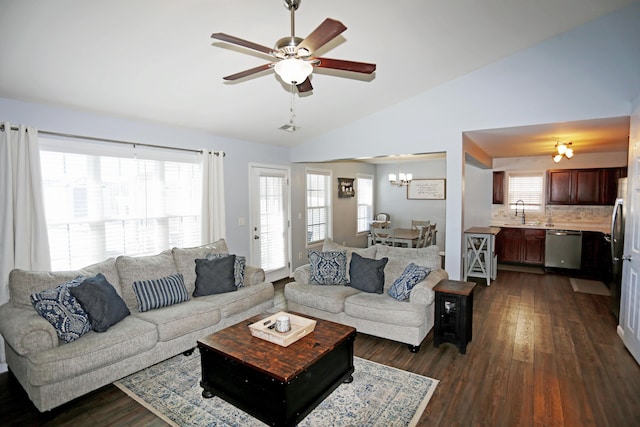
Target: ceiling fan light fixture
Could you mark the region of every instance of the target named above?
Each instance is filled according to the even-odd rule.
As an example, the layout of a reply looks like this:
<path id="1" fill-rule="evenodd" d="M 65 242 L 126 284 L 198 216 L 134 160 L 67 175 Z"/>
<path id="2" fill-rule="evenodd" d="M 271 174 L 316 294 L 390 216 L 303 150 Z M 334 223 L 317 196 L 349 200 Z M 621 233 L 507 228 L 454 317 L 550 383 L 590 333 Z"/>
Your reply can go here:
<path id="1" fill-rule="evenodd" d="M 286 84 L 302 84 L 312 72 L 314 67 L 308 62 L 294 58 L 288 58 L 280 61 L 276 63 L 274 69 L 275 71 Z"/>
<path id="2" fill-rule="evenodd" d="M 571 149 L 572 142 L 567 143 L 561 142 L 556 142 L 555 148 L 553 153 L 552 158 L 555 163 L 559 163 L 563 157 L 569 159 L 573 157 L 574 153 L 572 147 Z"/>

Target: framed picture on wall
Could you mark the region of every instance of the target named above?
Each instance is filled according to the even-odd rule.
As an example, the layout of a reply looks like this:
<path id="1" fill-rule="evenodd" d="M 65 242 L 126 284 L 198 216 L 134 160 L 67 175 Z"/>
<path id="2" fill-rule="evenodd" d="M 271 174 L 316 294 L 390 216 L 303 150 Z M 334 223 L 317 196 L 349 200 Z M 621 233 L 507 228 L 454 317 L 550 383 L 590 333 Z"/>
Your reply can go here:
<path id="1" fill-rule="evenodd" d="M 446 190 L 445 179 L 413 179 L 407 187 L 407 199 L 424 200 L 444 200 L 446 197 Z"/>
<path id="2" fill-rule="evenodd" d="M 338 198 L 349 198 L 355 196 L 354 185 L 354 178 L 338 178 Z"/>

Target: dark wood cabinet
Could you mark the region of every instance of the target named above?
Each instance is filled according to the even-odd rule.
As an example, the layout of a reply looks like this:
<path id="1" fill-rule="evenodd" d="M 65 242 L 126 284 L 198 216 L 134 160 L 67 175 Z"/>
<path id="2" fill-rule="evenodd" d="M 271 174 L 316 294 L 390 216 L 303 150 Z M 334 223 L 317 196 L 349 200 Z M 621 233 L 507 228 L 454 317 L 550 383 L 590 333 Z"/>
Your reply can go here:
<path id="1" fill-rule="evenodd" d="M 593 169 L 574 169 L 552 170 L 547 171 L 547 204 L 576 205 L 612 205 L 615 200 L 615 196 L 617 192 L 617 179 L 626 175 L 626 168 L 595 168 Z"/>
<path id="2" fill-rule="evenodd" d="M 496 252 L 498 256 L 498 262 L 517 263 L 533 264 L 540 265 L 544 264 L 545 230 L 539 229 L 502 228 L 496 237 Z"/>
<path id="3" fill-rule="evenodd" d="M 473 291 L 476 284 L 473 282 L 467 282 L 451 280 L 441 280 L 433 289 L 435 293 L 434 346 L 437 347 L 444 342 L 449 342 L 455 344 L 459 349 L 460 353 L 465 354 L 467 345 L 472 339 L 473 299 Z"/>
<path id="4" fill-rule="evenodd" d="M 582 250 L 580 275 L 585 278 L 604 281 L 606 284 L 610 280 L 612 265 L 612 261 L 610 245 L 604 238 L 604 234 L 600 232 L 582 231 Z"/>
<path id="5" fill-rule="evenodd" d="M 504 204 L 504 187 L 505 171 L 497 171 L 493 173 L 493 197 L 492 204 Z"/>

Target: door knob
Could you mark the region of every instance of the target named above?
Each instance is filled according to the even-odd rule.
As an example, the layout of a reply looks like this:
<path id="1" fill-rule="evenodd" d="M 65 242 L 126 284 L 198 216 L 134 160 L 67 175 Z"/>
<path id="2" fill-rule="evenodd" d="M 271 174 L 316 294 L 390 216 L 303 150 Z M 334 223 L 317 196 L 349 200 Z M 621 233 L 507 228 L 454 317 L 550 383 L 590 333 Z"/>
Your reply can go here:
<path id="1" fill-rule="evenodd" d="M 622 256 L 621 259 L 623 261 L 631 261 L 632 257 L 629 255 L 625 256 Z"/>
<path id="2" fill-rule="evenodd" d="M 256 240 L 260 238 L 259 235 L 254 235 L 254 239 L 256 239 Z"/>

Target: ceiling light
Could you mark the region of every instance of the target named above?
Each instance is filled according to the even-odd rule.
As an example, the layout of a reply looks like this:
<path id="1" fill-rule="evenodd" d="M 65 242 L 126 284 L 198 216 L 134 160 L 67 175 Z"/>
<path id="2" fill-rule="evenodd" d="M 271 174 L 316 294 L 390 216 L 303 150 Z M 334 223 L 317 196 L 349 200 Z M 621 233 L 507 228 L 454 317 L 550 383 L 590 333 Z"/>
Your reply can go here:
<path id="1" fill-rule="evenodd" d="M 572 148 L 570 147 L 572 144 L 571 142 L 567 143 L 561 142 L 556 142 L 554 153 L 552 154 L 552 158 L 555 163 L 559 163 L 564 156 L 568 159 L 572 158 L 574 153 Z"/>
<path id="2" fill-rule="evenodd" d="M 289 58 L 277 62 L 274 68 L 276 72 L 285 83 L 295 85 L 303 83 L 312 72 L 314 67 L 308 62 L 294 58 Z"/>

